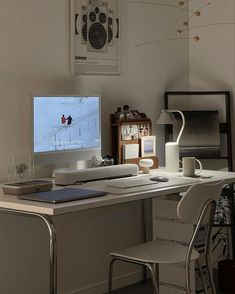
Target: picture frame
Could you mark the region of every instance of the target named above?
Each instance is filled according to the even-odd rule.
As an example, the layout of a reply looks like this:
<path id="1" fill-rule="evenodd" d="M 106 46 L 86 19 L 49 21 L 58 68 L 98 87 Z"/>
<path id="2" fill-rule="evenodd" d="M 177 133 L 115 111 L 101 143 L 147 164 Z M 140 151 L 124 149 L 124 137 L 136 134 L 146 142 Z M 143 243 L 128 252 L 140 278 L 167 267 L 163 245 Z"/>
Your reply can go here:
<path id="1" fill-rule="evenodd" d="M 156 136 L 143 136 L 141 139 L 141 155 L 142 157 L 155 156 L 156 154 Z"/>
<path id="2" fill-rule="evenodd" d="M 70 71 L 71 75 L 120 75 L 120 0 L 108 0 L 104 1 L 100 0 L 70 0 Z M 88 16 L 91 12 L 96 20 L 95 24 Z"/>
<path id="3" fill-rule="evenodd" d="M 133 140 L 138 139 L 138 126 L 134 124 L 129 124 L 131 125 L 122 125 L 121 128 L 121 136 L 122 140 Z"/>
<path id="4" fill-rule="evenodd" d="M 150 124 L 142 124 L 138 126 L 139 138 L 141 138 L 145 136 L 150 136 Z"/>

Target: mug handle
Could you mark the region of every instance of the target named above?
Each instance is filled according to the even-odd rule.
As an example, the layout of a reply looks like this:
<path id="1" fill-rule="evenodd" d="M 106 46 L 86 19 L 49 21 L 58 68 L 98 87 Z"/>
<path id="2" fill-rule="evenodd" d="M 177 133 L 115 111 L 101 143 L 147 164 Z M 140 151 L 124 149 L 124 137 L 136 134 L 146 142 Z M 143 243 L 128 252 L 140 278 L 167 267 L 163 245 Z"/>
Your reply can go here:
<path id="1" fill-rule="evenodd" d="M 182 171 L 183 169 L 183 164 L 182 160 L 179 160 L 179 166 L 182 166 L 180 167 L 179 167 L 179 171 Z"/>
<path id="2" fill-rule="evenodd" d="M 202 172 L 202 166 L 201 162 L 197 159 L 195 157 L 195 161 L 199 164 L 199 169 L 200 169 L 198 173 L 194 174 L 197 176 L 201 174 Z"/>

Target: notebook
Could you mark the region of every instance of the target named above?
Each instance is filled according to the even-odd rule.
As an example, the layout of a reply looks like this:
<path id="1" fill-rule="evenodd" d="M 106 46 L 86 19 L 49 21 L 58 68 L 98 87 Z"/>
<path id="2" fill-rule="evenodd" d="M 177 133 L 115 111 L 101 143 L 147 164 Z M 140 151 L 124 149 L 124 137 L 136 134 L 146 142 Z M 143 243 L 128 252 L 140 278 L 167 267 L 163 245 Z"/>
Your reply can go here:
<path id="1" fill-rule="evenodd" d="M 138 158 L 139 156 L 139 144 L 124 144 L 123 147 L 123 156 L 124 160 L 134 158 Z"/>
<path id="2" fill-rule="evenodd" d="M 36 201 L 40 202 L 53 203 L 53 204 L 66 202 L 79 200 L 82 199 L 86 199 L 94 197 L 102 196 L 106 194 L 106 192 L 79 188 L 64 188 L 62 189 L 35 193 L 31 194 L 19 195 L 18 198 L 24 200 Z"/>

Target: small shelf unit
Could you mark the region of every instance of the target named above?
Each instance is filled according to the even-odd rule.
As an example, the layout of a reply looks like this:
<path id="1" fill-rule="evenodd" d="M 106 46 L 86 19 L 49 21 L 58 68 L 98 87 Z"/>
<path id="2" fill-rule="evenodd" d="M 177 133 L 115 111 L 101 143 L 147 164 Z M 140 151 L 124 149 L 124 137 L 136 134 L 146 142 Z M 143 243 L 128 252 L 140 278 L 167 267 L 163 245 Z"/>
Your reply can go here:
<path id="1" fill-rule="evenodd" d="M 114 159 L 115 164 L 119 164 L 124 163 L 123 152 L 123 145 L 128 144 L 139 144 L 139 147 L 141 147 L 141 140 L 138 135 L 137 138 L 130 139 L 126 140 L 123 140 L 122 135 L 122 127 L 125 126 L 137 125 L 137 127 L 144 125 L 148 126 L 149 130 L 148 130 L 150 135 L 152 131 L 152 124 L 150 119 L 149 118 L 127 119 L 115 119 L 115 115 L 111 114 L 110 116 L 111 138 L 111 155 Z M 140 151 L 141 153 L 141 148 L 139 148 L 139 157 L 141 156 Z"/>

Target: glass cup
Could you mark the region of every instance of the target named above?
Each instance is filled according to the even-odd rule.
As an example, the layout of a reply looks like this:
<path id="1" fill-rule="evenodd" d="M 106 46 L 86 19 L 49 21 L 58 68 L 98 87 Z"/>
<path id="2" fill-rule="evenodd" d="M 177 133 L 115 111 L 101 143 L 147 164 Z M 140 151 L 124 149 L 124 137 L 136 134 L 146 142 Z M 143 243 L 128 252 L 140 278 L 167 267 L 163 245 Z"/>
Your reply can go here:
<path id="1" fill-rule="evenodd" d="M 34 163 L 33 156 L 31 155 L 15 155 L 10 157 L 10 160 L 8 168 L 8 182 L 18 182 L 23 181 L 30 180 L 34 178 Z"/>

